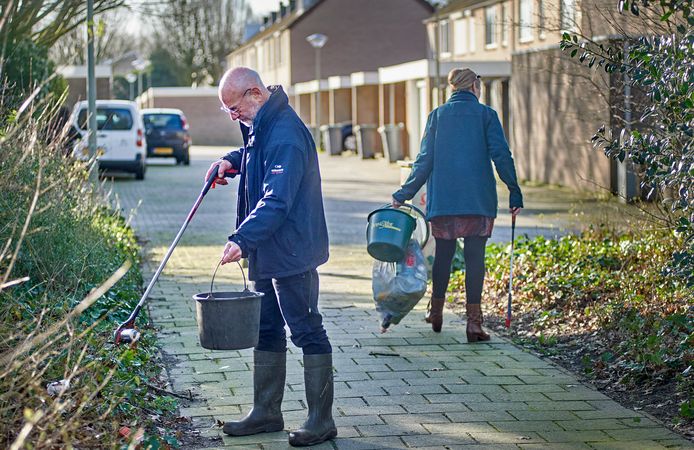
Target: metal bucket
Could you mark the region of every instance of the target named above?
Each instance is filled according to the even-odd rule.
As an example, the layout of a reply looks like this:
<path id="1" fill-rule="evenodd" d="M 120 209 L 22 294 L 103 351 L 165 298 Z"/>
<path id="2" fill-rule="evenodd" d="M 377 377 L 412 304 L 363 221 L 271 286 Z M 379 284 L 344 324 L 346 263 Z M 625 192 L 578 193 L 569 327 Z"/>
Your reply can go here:
<path id="1" fill-rule="evenodd" d="M 251 291 L 247 288 L 246 277 L 239 262 L 244 281 L 244 290 L 240 292 L 227 291 L 223 292 L 214 292 L 213 287 L 214 279 L 221 262 L 221 260 L 213 274 L 209 292 L 196 294 L 192 297 L 196 302 L 196 314 L 199 333 L 200 345 L 204 348 L 212 350 L 235 350 L 255 347 L 258 343 L 261 303 L 262 293 Z"/>

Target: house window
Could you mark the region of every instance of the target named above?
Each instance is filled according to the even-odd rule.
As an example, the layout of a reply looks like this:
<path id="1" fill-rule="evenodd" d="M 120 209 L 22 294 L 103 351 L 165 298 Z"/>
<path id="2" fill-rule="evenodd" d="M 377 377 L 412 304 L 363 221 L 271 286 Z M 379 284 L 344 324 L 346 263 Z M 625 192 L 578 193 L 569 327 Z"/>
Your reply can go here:
<path id="1" fill-rule="evenodd" d="M 509 22 L 508 11 L 509 9 L 507 4 L 502 4 L 502 12 L 501 35 L 502 45 L 508 45 L 508 32 Z"/>
<path id="2" fill-rule="evenodd" d="M 449 42 L 449 21 L 440 21 L 440 53 L 450 53 Z"/>
<path id="3" fill-rule="evenodd" d="M 561 31 L 576 31 L 576 0 L 561 0 Z"/>
<path id="4" fill-rule="evenodd" d="M 476 43 L 475 38 L 475 31 L 474 16 L 470 16 L 469 19 L 469 25 L 468 29 L 469 33 L 469 48 L 470 52 L 474 52 L 475 50 Z"/>
<path id="5" fill-rule="evenodd" d="M 281 36 L 278 36 L 276 42 L 276 50 L 278 66 L 283 64 L 282 53 L 282 41 Z"/>
<path id="6" fill-rule="evenodd" d="M 519 38 L 521 42 L 531 41 L 533 37 L 532 28 L 533 0 L 520 0 L 519 16 Z"/>
<path id="7" fill-rule="evenodd" d="M 269 69 L 270 68 L 271 68 L 272 59 L 271 50 L 271 41 L 266 39 L 265 44 L 265 68 Z"/>
<path id="8" fill-rule="evenodd" d="M 464 19 L 459 19 L 454 22 L 454 50 L 455 54 L 459 55 L 467 53 L 467 21 Z"/>
<path id="9" fill-rule="evenodd" d="M 546 21 L 545 8 L 545 4 L 544 0 L 538 0 L 538 25 L 539 31 L 541 36 L 543 36 L 545 32 Z"/>
<path id="10" fill-rule="evenodd" d="M 497 26 L 496 7 L 492 6 L 485 9 L 485 42 L 486 46 L 495 46 L 496 44 Z"/>

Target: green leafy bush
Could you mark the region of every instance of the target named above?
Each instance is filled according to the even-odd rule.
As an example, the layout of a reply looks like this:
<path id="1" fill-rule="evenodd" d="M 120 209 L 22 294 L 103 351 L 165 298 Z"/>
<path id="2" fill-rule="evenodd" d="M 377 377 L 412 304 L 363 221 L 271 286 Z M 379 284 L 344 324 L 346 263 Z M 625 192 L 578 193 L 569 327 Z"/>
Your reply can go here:
<path id="1" fill-rule="evenodd" d="M 691 398 L 693 384 L 690 367 L 694 359 L 694 310 L 691 304 L 694 291 L 684 280 L 668 276 L 663 270 L 674 249 L 681 245 L 680 239 L 670 231 L 635 227 L 633 231 L 617 232 L 604 227 L 589 229 L 579 235 L 566 236 L 559 239 L 523 238 L 516 241 L 514 268 L 513 317 L 513 336 L 529 337 L 535 345 L 548 348 L 549 353 L 557 343 L 569 344 L 585 357 L 586 373 L 608 377 L 623 385 L 636 386 L 677 382 L 681 391 L 690 393 L 680 401 Z M 489 245 L 487 253 L 487 276 L 485 284 L 484 305 L 491 316 L 505 317 L 508 294 L 510 245 Z M 452 278 L 450 289 L 455 292 L 464 290 L 464 275 L 459 271 Z"/>
<path id="2" fill-rule="evenodd" d="M 172 399 L 153 394 L 149 386 L 157 384 L 160 368 L 155 359 L 154 334 L 146 329 L 136 347 L 117 347 L 112 343 L 115 326 L 124 320 L 140 298 L 142 277 L 139 268 L 139 249 L 133 232 L 116 212 L 108 207 L 107 199 L 89 183 L 83 166 L 63 156 L 60 141 L 41 142 L 42 128 L 52 109 L 49 103 L 42 105 L 7 124 L 0 146 L 0 257 L 0 447 L 9 448 L 13 443 L 33 448 L 116 448 L 129 442 L 118 434 L 121 427 L 143 428 L 147 442 L 159 441 L 154 424 L 157 416 L 172 410 Z M 115 285 L 79 316 L 66 320 L 66 316 L 95 288 L 99 286 L 128 260 L 133 266 Z M 48 383 L 67 379 L 70 386 L 58 395 L 50 395 Z M 146 314 L 143 310 L 139 323 L 146 323 Z M 169 437 L 167 447 L 176 441 Z"/>
<path id="3" fill-rule="evenodd" d="M 60 96 L 68 85 L 63 78 L 55 74 L 55 64 L 48 59 L 48 49 L 38 45 L 29 39 L 22 39 L 7 48 L 1 64 L 4 85 L 2 89 L 3 96 L 0 100 L 0 127 L 5 127 L 13 111 L 17 110 L 20 106 L 37 86 L 42 86 L 42 93 L 44 97 L 49 95 Z M 49 82 L 40 85 L 47 80 Z"/>
<path id="4" fill-rule="evenodd" d="M 563 33 L 561 46 L 570 56 L 591 67 L 604 69 L 616 83 L 611 89 L 618 92 L 633 88 L 636 93 L 643 93 L 644 102 L 637 102 L 629 95 L 629 115 L 634 114 L 633 122 L 626 119 L 623 126 L 603 125 L 592 138 L 594 145 L 612 159 L 632 162 L 641 175 L 641 187 L 650 199 L 658 198 L 665 209 L 661 216 L 663 223 L 682 236 L 677 247 L 671 248 L 671 257 L 664 265 L 671 275 L 684 279 L 690 286 L 694 286 L 694 135 L 691 130 L 694 119 L 694 86 L 691 68 L 694 64 L 694 19 L 690 1 L 672 1 L 650 2 L 646 0 L 620 0 L 617 7 L 622 16 L 637 22 L 633 27 L 636 32 L 619 31 L 606 42 L 595 42 L 592 37 Z M 617 21 L 611 25 L 619 26 Z"/>

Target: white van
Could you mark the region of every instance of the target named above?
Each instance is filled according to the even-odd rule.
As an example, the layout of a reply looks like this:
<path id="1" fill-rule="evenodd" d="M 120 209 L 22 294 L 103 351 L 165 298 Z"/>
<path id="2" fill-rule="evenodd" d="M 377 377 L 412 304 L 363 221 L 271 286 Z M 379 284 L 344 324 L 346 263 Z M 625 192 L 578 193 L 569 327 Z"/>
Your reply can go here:
<path id="1" fill-rule="evenodd" d="M 97 154 L 99 169 L 109 169 L 133 172 L 138 180 L 144 179 L 146 168 L 146 144 L 143 121 L 136 103 L 122 100 L 96 100 L 97 139 Z M 87 110 L 88 106 L 86 101 L 81 101 L 76 104 L 72 112 L 71 123 L 79 132 L 83 138 L 75 145 L 73 153 L 76 158 L 87 159 L 89 155 L 87 136 Z"/>

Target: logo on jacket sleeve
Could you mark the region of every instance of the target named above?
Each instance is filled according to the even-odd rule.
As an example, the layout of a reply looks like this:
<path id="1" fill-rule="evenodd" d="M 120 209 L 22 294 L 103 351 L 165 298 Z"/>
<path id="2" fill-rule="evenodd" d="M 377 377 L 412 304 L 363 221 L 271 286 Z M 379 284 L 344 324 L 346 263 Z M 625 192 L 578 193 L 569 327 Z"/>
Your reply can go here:
<path id="1" fill-rule="evenodd" d="M 275 175 L 282 174 L 284 171 L 284 167 L 283 169 L 282 165 L 275 165 L 271 170 L 271 174 Z"/>

